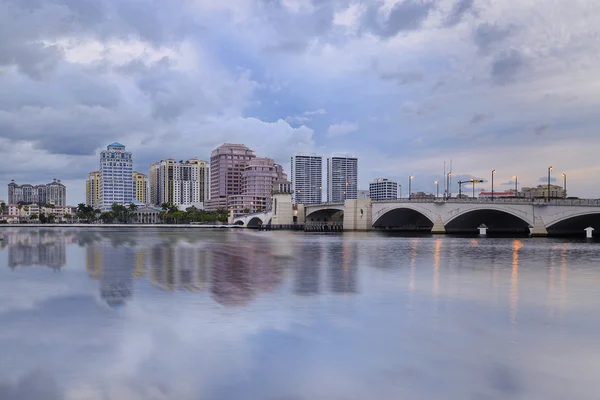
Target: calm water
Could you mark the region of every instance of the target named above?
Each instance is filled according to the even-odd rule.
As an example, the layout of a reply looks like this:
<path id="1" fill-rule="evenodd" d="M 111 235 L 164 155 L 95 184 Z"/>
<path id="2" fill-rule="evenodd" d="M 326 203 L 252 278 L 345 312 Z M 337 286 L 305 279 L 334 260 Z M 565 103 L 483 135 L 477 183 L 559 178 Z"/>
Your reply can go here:
<path id="1" fill-rule="evenodd" d="M 264 399 L 269 400 L 362 399 L 600 399 L 600 243 L 547 239 L 501 239 L 437 237 L 396 237 L 375 233 L 328 235 L 275 232 L 180 230 L 51 230 L 3 228 L 0 256 L 0 400 L 92 399 L 97 400 L 164 399 Z"/>

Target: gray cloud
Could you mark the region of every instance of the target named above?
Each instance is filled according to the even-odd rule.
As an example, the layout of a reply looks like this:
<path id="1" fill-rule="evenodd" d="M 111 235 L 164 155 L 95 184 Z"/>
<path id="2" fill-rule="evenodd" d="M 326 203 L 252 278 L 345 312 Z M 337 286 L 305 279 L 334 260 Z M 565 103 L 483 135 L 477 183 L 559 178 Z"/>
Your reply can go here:
<path id="1" fill-rule="evenodd" d="M 493 116 L 489 114 L 485 114 L 479 113 L 474 115 L 470 122 L 470 125 L 480 124 L 493 118 Z"/>
<path id="2" fill-rule="evenodd" d="M 387 20 L 382 20 L 379 14 L 382 3 L 377 2 L 369 7 L 365 13 L 363 20 L 363 28 L 376 35 L 385 38 L 389 38 L 394 36 L 401 32 L 419 29 L 430 13 L 434 6 L 433 3 L 416 0 L 405 0 L 395 4 L 390 12 Z"/>
<path id="3" fill-rule="evenodd" d="M 383 73 L 380 74 L 380 78 L 384 80 L 392 80 L 400 85 L 404 85 L 418 82 L 422 81 L 424 77 L 422 72 L 416 71 L 397 71 L 399 72 Z"/>
<path id="4" fill-rule="evenodd" d="M 546 176 L 542 177 L 539 177 L 538 180 L 539 183 L 548 183 L 548 177 Z M 551 176 L 550 182 L 552 183 L 557 182 L 557 178 Z"/>
<path id="5" fill-rule="evenodd" d="M 448 27 L 452 27 L 458 24 L 463 18 L 467 13 L 473 11 L 474 5 L 474 0 L 458 0 L 453 6 L 451 11 L 446 18 L 444 22 L 444 26 Z"/>
<path id="6" fill-rule="evenodd" d="M 526 67 L 526 61 L 522 53 L 515 49 L 504 52 L 497 56 L 493 61 L 491 71 L 492 79 L 495 84 L 502 85 L 508 84 L 514 82 L 518 76 Z"/>
<path id="7" fill-rule="evenodd" d="M 5 384 L 0 383 L 0 399 L 13 400 L 37 400 L 41 399 L 48 400 L 58 400 L 63 399 L 63 394 L 61 393 L 55 380 L 44 372 L 37 371 L 29 374 L 23 377 L 13 385 Z"/>
<path id="8" fill-rule="evenodd" d="M 474 42 L 477 47 L 479 52 L 483 54 L 487 54 L 503 41 L 514 33 L 516 29 L 515 25 L 501 26 L 490 23 L 482 23 L 475 28 L 472 33 Z"/>
<path id="9" fill-rule="evenodd" d="M 545 133 L 549 130 L 550 126 L 549 124 L 540 124 L 535 126 L 534 125 L 533 130 L 534 134 L 539 136 Z"/>

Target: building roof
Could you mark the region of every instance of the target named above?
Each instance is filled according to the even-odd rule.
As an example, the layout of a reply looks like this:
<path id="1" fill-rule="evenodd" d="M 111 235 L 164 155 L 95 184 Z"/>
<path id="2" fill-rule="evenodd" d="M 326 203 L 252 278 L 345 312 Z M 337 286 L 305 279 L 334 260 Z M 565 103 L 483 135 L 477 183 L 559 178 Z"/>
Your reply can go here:
<path id="1" fill-rule="evenodd" d="M 112 144 L 108 145 L 108 147 L 125 147 L 125 146 L 117 142 L 113 142 Z"/>

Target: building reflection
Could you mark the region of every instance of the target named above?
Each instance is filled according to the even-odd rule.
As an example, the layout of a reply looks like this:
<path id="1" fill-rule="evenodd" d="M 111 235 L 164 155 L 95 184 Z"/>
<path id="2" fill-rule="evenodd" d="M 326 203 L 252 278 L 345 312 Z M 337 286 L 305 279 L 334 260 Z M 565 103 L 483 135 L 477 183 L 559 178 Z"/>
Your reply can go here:
<path id="1" fill-rule="evenodd" d="M 89 276 L 99 281 L 99 286 L 100 296 L 110 307 L 118 307 L 124 305 L 133 295 L 133 286 L 134 274 L 139 273 L 137 264 L 140 258 L 143 257 L 143 250 L 127 246 L 113 246 L 111 242 L 102 240 L 89 245 L 86 249 L 86 265 Z"/>
<path id="2" fill-rule="evenodd" d="M 302 296 L 317 295 L 320 291 L 320 279 L 322 260 L 322 245 L 319 243 L 313 243 L 309 241 L 306 241 L 301 251 L 302 257 L 297 259 L 296 265 L 294 267 L 294 293 Z"/>
<path id="3" fill-rule="evenodd" d="M 209 255 L 207 250 L 186 242 L 183 241 L 179 242 L 157 244 L 150 249 L 150 257 L 148 258 L 151 284 L 163 290 L 170 291 L 181 290 L 194 291 L 206 289 L 209 265 Z"/>
<path id="4" fill-rule="evenodd" d="M 283 269 L 280 264 L 275 262 L 270 243 L 254 241 L 244 242 L 227 242 L 212 246 L 210 252 L 211 268 L 210 272 L 211 286 L 211 293 L 215 301 L 224 306 L 238 306 L 248 304 L 261 292 L 269 292 L 282 283 L 283 275 Z"/>
<path id="5" fill-rule="evenodd" d="M 332 293 L 357 293 L 357 274 L 358 252 L 356 241 L 340 241 L 329 245 L 329 262 L 330 284 Z"/>
<path id="6" fill-rule="evenodd" d="M 60 231 L 44 230 L 22 230 L 18 231 L 9 231 L 4 234 L 4 244 L 8 249 L 8 266 L 12 269 L 21 266 L 37 266 L 48 267 L 55 270 L 61 269 L 66 263 L 66 245 L 74 242 L 74 235 Z"/>

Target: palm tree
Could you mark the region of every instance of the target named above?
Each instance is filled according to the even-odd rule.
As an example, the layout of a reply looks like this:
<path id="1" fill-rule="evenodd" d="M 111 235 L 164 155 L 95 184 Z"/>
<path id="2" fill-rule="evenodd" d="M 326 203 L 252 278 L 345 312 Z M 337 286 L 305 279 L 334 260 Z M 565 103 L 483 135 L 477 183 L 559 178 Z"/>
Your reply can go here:
<path id="1" fill-rule="evenodd" d="M 1 203 L 0 204 L 0 210 L 2 214 L 5 214 L 6 213 L 7 205 L 3 202 Z"/>

